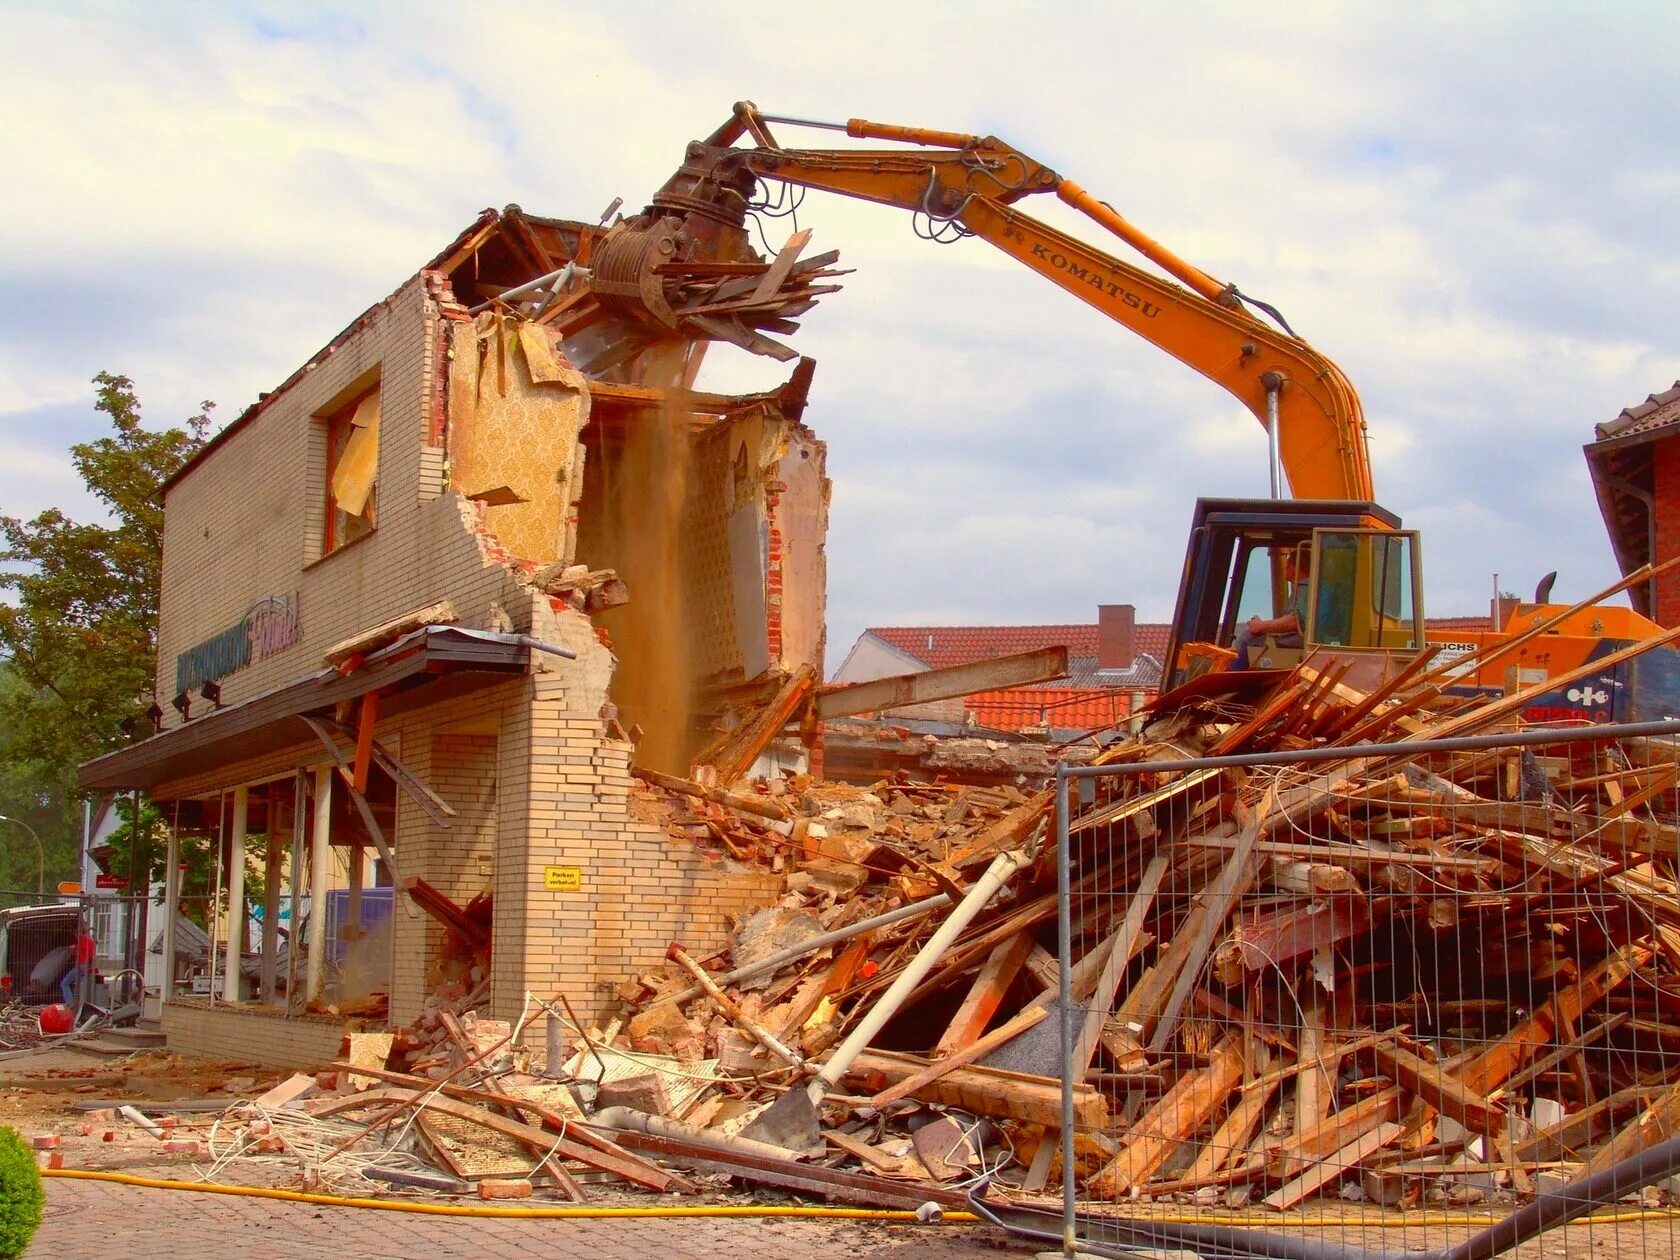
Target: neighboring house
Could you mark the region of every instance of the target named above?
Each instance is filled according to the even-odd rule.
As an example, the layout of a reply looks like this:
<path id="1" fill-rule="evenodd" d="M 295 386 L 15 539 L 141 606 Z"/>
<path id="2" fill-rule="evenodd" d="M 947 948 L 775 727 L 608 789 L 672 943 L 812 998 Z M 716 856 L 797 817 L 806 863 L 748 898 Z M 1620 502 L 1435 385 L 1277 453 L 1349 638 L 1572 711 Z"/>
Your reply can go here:
<path id="1" fill-rule="evenodd" d="M 85 789 L 149 793 L 178 837 L 195 833 L 239 853 L 248 839 L 262 880 L 261 922 L 281 924 L 285 905 L 323 904 L 335 884 L 348 888 L 345 940 L 365 939 L 361 891 L 418 878 L 459 904 L 493 893 L 489 1014 L 516 1017 L 528 993 L 568 992 L 585 1021 L 596 1018 L 613 981 L 659 963 L 673 938 L 704 955 L 725 945 L 730 917 L 774 895 L 778 878 L 710 859 L 630 811 L 630 760 L 661 744 L 680 773 L 682 753 L 737 694 L 759 694 L 822 658 L 826 483 L 823 445 L 800 422 L 808 367 L 779 391 L 742 397 L 687 393 L 637 375 L 636 360 L 604 353 L 623 332 L 603 318 L 574 347 L 553 324 L 474 306 L 587 255 L 608 228 L 525 215 L 514 208 L 483 213 L 459 238 L 216 436 L 166 483 L 154 735 L 81 767 Z M 337 1051 L 339 1028 L 294 1016 L 293 987 L 330 1000 L 334 978 L 324 961 L 285 984 L 276 933 L 263 934 L 258 1004 L 165 1002 L 170 1043 L 205 1053 L 299 1063 Z M 385 944 L 392 1022 L 411 1021 L 435 985 L 446 934 L 438 921 L 405 903 Z M 688 434 L 686 499 L 647 494 L 635 443 Z M 336 955 L 313 916 L 314 960 Z M 178 887 L 153 917 L 172 933 Z"/>
<path id="2" fill-rule="evenodd" d="M 1624 576 L 1647 564 L 1680 555 L 1680 380 L 1670 388 L 1622 411 L 1615 419 L 1595 426 L 1595 441 L 1583 447 L 1599 504 L 1617 563 Z M 1633 609 L 1665 627 L 1680 625 L 1680 571 L 1669 571 L 1653 581 L 1629 589 Z"/>
<path id="3" fill-rule="evenodd" d="M 894 711 L 896 715 L 941 720 L 994 730 L 1044 732 L 1057 739 L 1120 723 L 1129 714 L 1134 694 L 1152 695 L 1159 686 L 1169 629 L 1166 623 L 1137 623 L 1133 604 L 1099 605 L 1096 622 L 1013 626 L 872 627 L 860 636 L 831 681 L 846 683 L 942 668 L 1058 646 L 1069 649 L 1069 677 L 1056 681 L 989 692 Z"/>
<path id="4" fill-rule="evenodd" d="M 1014 626 L 971 626 L 873 627 L 864 631 L 830 681 L 846 684 L 942 668 L 1058 646 L 1069 648 L 1069 676 L 1061 680 L 974 694 L 961 698 L 892 710 L 892 717 L 935 721 L 1004 732 L 1022 732 L 1064 740 L 1124 722 L 1137 700 L 1154 697 L 1160 686 L 1170 633 L 1169 623 L 1137 622 L 1133 604 L 1099 605 L 1097 622 Z M 1429 631 L 1485 631 L 1490 624 L 1487 616 L 1428 617 Z"/>

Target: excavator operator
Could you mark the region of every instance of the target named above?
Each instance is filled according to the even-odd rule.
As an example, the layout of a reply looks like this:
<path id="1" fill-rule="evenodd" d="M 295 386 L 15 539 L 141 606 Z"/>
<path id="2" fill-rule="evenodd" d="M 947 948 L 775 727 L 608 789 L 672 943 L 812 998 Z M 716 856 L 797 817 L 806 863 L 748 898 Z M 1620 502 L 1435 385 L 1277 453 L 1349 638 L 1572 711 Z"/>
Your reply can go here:
<path id="1" fill-rule="evenodd" d="M 1302 628 L 1305 624 L 1308 585 L 1304 566 L 1296 549 L 1285 549 L 1280 558 L 1282 580 L 1287 583 L 1289 592 L 1288 607 L 1280 616 L 1268 619 L 1252 615 L 1238 634 L 1234 644 L 1236 655 L 1227 668 L 1231 671 L 1250 669 L 1250 648 L 1263 644 L 1269 635 L 1278 647 L 1298 648 L 1303 645 Z"/>

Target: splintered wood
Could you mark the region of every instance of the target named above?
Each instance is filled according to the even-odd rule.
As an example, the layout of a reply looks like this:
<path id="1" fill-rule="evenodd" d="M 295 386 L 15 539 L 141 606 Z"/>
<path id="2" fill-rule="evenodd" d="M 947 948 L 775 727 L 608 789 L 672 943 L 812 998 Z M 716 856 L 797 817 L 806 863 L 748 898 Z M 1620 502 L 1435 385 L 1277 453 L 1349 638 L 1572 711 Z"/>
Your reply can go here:
<path id="1" fill-rule="evenodd" d="M 631 1050 L 720 1064 L 719 1091 L 750 1104 L 803 1085 L 913 962 L 996 853 L 1022 849 L 1036 858 L 949 942 L 864 1052 L 821 1080 L 842 1081 L 821 1112 L 831 1155 L 870 1171 L 948 1181 L 952 1167 L 906 1139 L 941 1113 L 968 1127 L 974 1163 L 1032 1191 L 1055 1173 L 1062 1049 L 1057 1012 L 1072 1005 L 1080 1184 L 1086 1197 L 1293 1208 L 1319 1197 L 1366 1196 L 1392 1207 L 1529 1195 L 1661 1139 L 1680 1124 L 1680 942 L 1679 829 L 1675 824 L 1680 748 L 1648 741 L 1580 740 L 1439 754 L 1407 747 L 1437 735 L 1507 734 L 1522 728 L 1518 696 L 1459 696 L 1427 652 L 1368 693 L 1347 685 L 1345 667 L 1212 677 L 1154 704 L 1140 732 L 1088 741 L 1079 760 L 1153 769 L 1083 782 L 1071 805 L 1073 991 L 1059 992 L 1051 793 L 1031 774 L 1009 783 L 917 782 L 901 771 L 865 790 L 791 776 L 750 783 L 731 776 L 785 712 L 798 683 L 714 761 L 716 786 L 647 774 L 643 792 L 670 807 L 673 831 L 783 872 L 782 900 L 742 919 L 731 952 L 644 974 L 625 987 Z M 1307 764 L 1179 770 L 1169 765 L 1203 756 L 1358 746 L 1361 754 Z"/>
<path id="2" fill-rule="evenodd" d="M 510 1175 L 575 1200 L 601 1175 L 648 1190 L 693 1190 L 689 1169 L 877 1206 L 959 1201 L 961 1183 L 980 1175 L 1029 1196 L 1058 1176 L 1063 1072 L 1073 1078 L 1075 1174 L 1085 1198 L 1292 1210 L 1320 1199 L 1362 1197 L 1390 1209 L 1527 1197 L 1617 1162 L 1680 1130 L 1680 831 L 1675 821 L 1680 745 L 1551 735 L 1546 744 L 1421 752 L 1417 742 L 1442 733 L 1506 736 L 1520 728 L 1520 702 L 1443 693 L 1444 674 L 1424 657 L 1366 693 L 1335 668 L 1218 675 L 1156 701 L 1136 734 L 1098 733 L 1080 760 L 1136 770 L 1081 781 L 1071 800 L 1068 989 L 1061 978 L 1053 795 L 1042 772 L 950 774 L 929 783 L 897 770 L 866 788 L 791 774 L 743 778 L 759 751 L 813 695 L 814 676 L 796 675 L 703 759 L 705 781 L 640 771 L 632 806 L 676 839 L 781 876 L 780 895 L 735 921 L 727 950 L 702 957 L 671 941 L 665 964 L 623 979 L 601 1026 L 585 1028 L 559 1005 L 540 1066 L 522 1029 L 474 1013 L 487 996 L 488 903 L 461 907 L 417 880 L 407 886 L 461 954 L 416 1022 L 393 1041 L 354 1043 L 333 1087 L 299 1104 L 321 1119 L 357 1117 L 367 1135 L 401 1133 L 431 1166 L 458 1183 Z M 1201 756 L 1355 747 L 1309 764 L 1183 768 Z M 810 1101 L 814 1128 L 778 1129 L 776 1105 Z"/>

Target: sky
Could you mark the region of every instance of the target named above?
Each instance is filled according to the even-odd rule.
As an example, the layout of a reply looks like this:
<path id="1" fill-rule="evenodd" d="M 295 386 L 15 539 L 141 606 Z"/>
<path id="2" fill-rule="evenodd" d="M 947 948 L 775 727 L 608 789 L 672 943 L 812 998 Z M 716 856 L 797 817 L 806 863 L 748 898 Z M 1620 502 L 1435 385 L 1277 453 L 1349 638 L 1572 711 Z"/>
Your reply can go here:
<path id="1" fill-rule="evenodd" d="M 795 6 L 702 3 L 35 4 L 0 1 L 8 123 L 0 128 L 0 322 L 0 513 L 95 515 L 66 451 L 102 431 L 89 378 L 102 369 L 132 376 L 150 422 L 178 423 L 209 398 L 224 423 L 412 273 L 487 205 L 592 220 L 616 197 L 637 208 L 743 97 L 770 113 L 880 121 L 997 135 L 1095 193 L 1184 258 L 1280 308 L 1298 333 L 1345 369 L 1364 401 L 1379 501 L 1424 533 L 1426 609 L 1440 616 L 1484 611 L 1495 583 L 1524 595 L 1551 568 L 1566 602 L 1608 584 L 1617 574 L 1580 450 L 1595 425 L 1680 378 L 1680 80 L 1672 71 L 1680 8 L 1669 4 L 1431 4 L 811 3 Z M 1098 603 L 1133 603 L 1146 622 L 1170 617 L 1194 498 L 1267 493 L 1264 431 L 1224 391 L 976 239 L 942 247 L 917 238 L 903 212 L 811 194 L 798 219 L 855 271 L 791 341 L 819 364 L 806 421 L 829 443 L 829 668 L 868 625 L 1093 621 Z M 700 384 L 721 389 L 769 387 L 786 368 L 719 346 Z M 1061 206 L 1031 203 L 1028 210 L 1094 240 Z"/>

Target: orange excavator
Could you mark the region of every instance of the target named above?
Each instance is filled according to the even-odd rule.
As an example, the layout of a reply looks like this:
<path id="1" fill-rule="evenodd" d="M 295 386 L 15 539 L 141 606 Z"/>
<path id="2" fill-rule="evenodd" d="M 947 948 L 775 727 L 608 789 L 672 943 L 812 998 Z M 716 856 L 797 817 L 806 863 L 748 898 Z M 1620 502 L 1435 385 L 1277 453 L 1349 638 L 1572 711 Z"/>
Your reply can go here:
<path id="1" fill-rule="evenodd" d="M 1309 654 L 1324 669 L 1345 667 L 1348 685 L 1373 689 L 1413 662 L 1427 644 L 1418 535 L 1376 503 L 1359 394 L 1337 366 L 1296 335 L 1277 311 L 1208 274 L 1153 239 L 1084 188 L 996 138 L 852 120 L 842 123 L 769 115 L 742 101 L 723 126 L 688 147 L 683 164 L 642 213 L 617 225 L 594 251 L 595 286 L 621 316 L 641 316 L 654 331 L 672 321 L 658 287 L 672 260 L 727 240 L 739 258 L 746 219 L 766 183 L 826 191 L 897 207 L 914 216 L 920 234 L 936 241 L 978 236 L 1229 391 L 1257 416 L 1268 436 L 1271 499 L 1198 499 L 1175 612 L 1163 691 L 1232 659 L 1231 646 L 1252 618 L 1299 627 L 1246 645 L 1250 668 L 1285 668 Z M 1632 720 L 1680 711 L 1680 671 L 1667 651 L 1607 664 L 1603 674 L 1582 679 L 1578 668 L 1659 630 L 1629 608 L 1548 605 L 1544 589 L 1491 631 L 1441 637 L 1433 670 L 1457 656 L 1466 663 L 1450 680 L 1461 689 L 1500 689 L 1515 680 L 1527 684 L 1570 672 L 1571 685 L 1535 697 L 1528 714 L 1545 720 Z M 1048 225 L 1018 208 L 1033 196 L 1055 196 L 1167 274 L 1168 280 Z M 895 148 L 804 149 L 783 147 L 771 127 L 828 129 Z"/>

